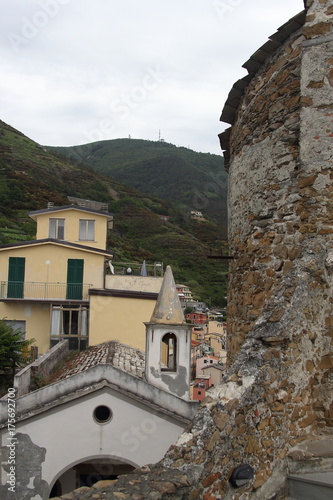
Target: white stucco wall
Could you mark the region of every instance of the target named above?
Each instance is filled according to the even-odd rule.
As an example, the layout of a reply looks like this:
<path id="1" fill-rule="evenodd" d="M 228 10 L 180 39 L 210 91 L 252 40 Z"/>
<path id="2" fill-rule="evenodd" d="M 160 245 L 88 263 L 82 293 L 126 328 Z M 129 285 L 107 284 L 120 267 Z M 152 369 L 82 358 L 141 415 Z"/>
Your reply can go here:
<path id="1" fill-rule="evenodd" d="M 106 386 L 96 391 L 58 406 L 40 414 L 31 417 L 16 424 L 16 433 L 27 434 L 35 445 L 46 449 L 45 460 L 42 464 L 42 478 L 52 487 L 56 479 L 70 467 L 86 460 L 106 457 L 115 458 L 135 466 L 141 466 L 147 463 L 155 463 L 161 459 L 171 444 L 175 443 L 186 425 L 153 409 L 153 408 L 133 399 Z M 114 417 L 107 423 L 101 424 L 96 422 L 93 416 L 94 409 L 100 405 L 108 406 L 112 411 Z M 7 437 L 6 432 L 2 437 L 2 443 L 6 443 Z"/>
<path id="2" fill-rule="evenodd" d="M 107 289 L 126 290 L 133 291 L 148 292 L 159 293 L 163 279 L 163 277 L 158 277 L 123 275 L 105 275 L 105 288 Z"/>
<path id="3" fill-rule="evenodd" d="M 186 400 L 190 400 L 189 386 L 190 388 L 190 360 L 191 338 L 191 326 L 187 325 L 163 325 L 147 323 L 146 344 L 146 378 L 149 383 L 176 396 Z M 168 333 L 174 333 L 177 339 L 176 371 L 161 371 L 161 343 L 163 336 Z"/>

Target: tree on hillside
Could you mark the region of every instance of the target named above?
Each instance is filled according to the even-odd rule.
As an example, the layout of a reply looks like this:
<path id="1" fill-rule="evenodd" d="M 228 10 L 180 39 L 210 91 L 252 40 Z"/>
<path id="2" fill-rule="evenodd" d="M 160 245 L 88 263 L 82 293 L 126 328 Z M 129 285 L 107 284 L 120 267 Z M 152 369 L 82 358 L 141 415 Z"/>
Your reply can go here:
<path id="1" fill-rule="evenodd" d="M 1 378 L 5 378 L 9 382 L 13 383 L 16 368 L 20 367 L 30 361 L 30 355 L 27 356 L 27 352 L 29 348 L 35 341 L 35 339 L 25 340 L 24 338 L 24 334 L 21 329 L 14 329 L 10 326 L 2 319 L 0 322 L 0 370 Z"/>

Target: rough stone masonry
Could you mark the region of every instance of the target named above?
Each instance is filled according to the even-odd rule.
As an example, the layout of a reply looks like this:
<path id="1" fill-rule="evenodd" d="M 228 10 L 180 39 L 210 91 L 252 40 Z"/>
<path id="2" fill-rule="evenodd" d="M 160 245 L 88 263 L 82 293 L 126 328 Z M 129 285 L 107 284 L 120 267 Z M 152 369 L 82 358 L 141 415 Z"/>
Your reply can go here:
<path id="1" fill-rule="evenodd" d="M 190 499 L 277 500 L 285 498 L 288 462 L 306 442 L 330 439 L 333 428 L 333 361 L 332 357 L 333 321 L 332 293 L 333 271 L 333 0 L 309 0 L 301 23 L 292 22 L 279 31 L 263 61 L 252 60 L 246 82 L 235 88 L 227 104 L 235 109 L 230 121 L 232 128 L 220 137 L 229 163 L 229 245 L 233 260 L 230 266 L 228 329 L 230 365 L 224 381 L 201 406 L 191 427 L 169 451 L 161 463 L 120 478 L 113 484 L 101 483 L 90 489 L 80 489 L 63 498 L 80 499 Z M 232 488 L 229 481 L 232 470 L 243 464 L 251 465 L 255 473 L 251 482 L 239 489 Z"/>

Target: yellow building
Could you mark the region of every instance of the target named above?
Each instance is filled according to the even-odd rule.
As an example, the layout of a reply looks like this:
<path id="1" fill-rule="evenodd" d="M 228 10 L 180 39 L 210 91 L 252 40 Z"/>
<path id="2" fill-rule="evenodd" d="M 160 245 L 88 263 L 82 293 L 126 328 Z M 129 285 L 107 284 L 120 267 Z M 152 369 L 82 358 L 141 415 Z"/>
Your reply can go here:
<path id="1" fill-rule="evenodd" d="M 208 330 L 204 338 L 208 341 L 209 345 L 213 350 L 215 354 L 220 357 L 220 360 L 224 365 L 227 361 L 226 341 L 227 331 L 227 327 L 226 323 L 219 321 L 209 320 L 208 325 Z"/>
<path id="2" fill-rule="evenodd" d="M 143 349 L 145 344 L 145 328 L 143 322 L 148 320 L 153 310 L 159 290 L 161 278 L 155 278 L 154 285 L 150 284 L 151 278 L 140 277 L 142 282 L 132 284 L 132 289 L 128 290 L 128 277 L 124 276 L 126 289 L 122 289 L 118 279 L 115 289 L 110 288 L 112 281 L 106 274 L 108 263 L 112 258 L 112 253 L 106 250 L 107 230 L 113 222 L 112 214 L 84 207 L 69 205 L 30 212 L 29 216 L 37 222 L 37 240 L 0 246 L 0 318 L 25 332 L 25 339 L 35 338 L 39 354 L 46 352 L 49 348 L 63 338 L 69 339 L 71 349 L 83 349 L 88 345 L 92 345 L 112 339 L 116 339 L 136 348 Z"/>

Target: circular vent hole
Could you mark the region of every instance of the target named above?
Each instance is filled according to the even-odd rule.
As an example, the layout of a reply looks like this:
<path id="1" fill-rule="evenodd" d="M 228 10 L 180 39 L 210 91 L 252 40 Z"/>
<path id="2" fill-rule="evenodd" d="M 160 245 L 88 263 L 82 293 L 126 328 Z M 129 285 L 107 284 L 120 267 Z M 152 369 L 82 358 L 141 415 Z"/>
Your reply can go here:
<path id="1" fill-rule="evenodd" d="M 96 407 L 94 411 L 94 419 L 99 423 L 105 423 L 111 420 L 112 416 L 112 414 L 111 409 L 104 405 L 99 405 L 101 406 Z"/>

